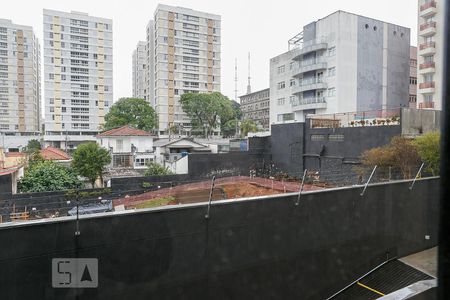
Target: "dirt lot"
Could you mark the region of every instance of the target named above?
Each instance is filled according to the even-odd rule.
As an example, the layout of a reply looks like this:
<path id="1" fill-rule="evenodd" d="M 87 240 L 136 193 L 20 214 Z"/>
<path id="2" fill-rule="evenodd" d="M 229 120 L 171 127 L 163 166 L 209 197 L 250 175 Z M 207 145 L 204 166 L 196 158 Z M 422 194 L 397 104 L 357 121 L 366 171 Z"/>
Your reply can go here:
<path id="1" fill-rule="evenodd" d="M 203 202 L 208 201 L 210 191 L 211 181 L 203 181 L 192 183 L 145 193 L 138 195 L 114 200 L 114 206 L 123 204 L 128 209 L 132 208 L 151 207 L 164 205 L 181 204 Z M 221 178 L 216 180 L 212 200 L 220 200 L 269 195 L 278 194 L 288 192 L 298 192 L 300 185 L 298 182 L 285 182 L 262 178 L 238 176 L 238 177 Z M 309 185 L 305 185 L 304 190 L 320 189 L 320 187 Z M 162 201 L 162 200 L 170 198 L 170 201 Z"/>

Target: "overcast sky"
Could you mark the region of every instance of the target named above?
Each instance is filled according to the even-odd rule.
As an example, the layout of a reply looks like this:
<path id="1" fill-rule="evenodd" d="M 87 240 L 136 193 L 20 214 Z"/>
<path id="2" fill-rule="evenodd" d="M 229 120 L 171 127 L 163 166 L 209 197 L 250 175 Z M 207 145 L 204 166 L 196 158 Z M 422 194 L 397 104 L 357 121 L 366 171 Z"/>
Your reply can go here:
<path id="1" fill-rule="evenodd" d="M 158 3 L 185 7 L 221 15 L 222 19 L 222 93 L 234 99 L 234 60 L 238 59 L 238 95 L 245 94 L 247 82 L 247 55 L 251 51 L 251 82 L 253 91 L 269 87 L 269 59 L 287 50 L 287 40 L 301 31 L 303 25 L 323 17 L 337 10 L 343 10 L 411 28 L 411 44 L 415 46 L 417 39 L 417 0 L 383 0 L 373 1 L 351 0 L 298 0 L 294 1 L 280 0 L 273 1 L 265 0 L 168 0 L 163 2 L 150 0 L 129 0 L 125 1 L 113 0 L 79 0 L 75 1 L 55 0 L 45 0 L 31 1 L 4 1 L 0 14 L 0 18 L 11 19 L 14 23 L 33 26 L 42 44 L 42 8 L 66 11 L 70 10 L 85 12 L 89 15 L 113 19 L 114 59 L 114 100 L 132 95 L 131 77 L 132 53 L 138 41 L 145 39 L 145 26 L 151 18 Z"/>

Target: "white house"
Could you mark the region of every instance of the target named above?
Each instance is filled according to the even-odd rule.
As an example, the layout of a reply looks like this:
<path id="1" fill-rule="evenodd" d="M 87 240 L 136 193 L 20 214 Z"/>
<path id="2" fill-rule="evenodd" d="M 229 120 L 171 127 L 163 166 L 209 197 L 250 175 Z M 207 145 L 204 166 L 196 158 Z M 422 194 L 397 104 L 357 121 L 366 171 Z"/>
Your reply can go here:
<path id="1" fill-rule="evenodd" d="M 154 142 L 154 150 L 156 157 L 157 162 L 163 165 L 174 162 L 190 153 L 197 152 L 211 152 L 211 149 L 205 145 L 196 142 L 191 139 L 187 138 L 182 138 L 178 139 L 159 139 Z"/>
<path id="2" fill-rule="evenodd" d="M 112 156 L 112 168 L 127 168 L 142 169 L 146 168 L 147 162 L 156 160 L 155 159 L 153 140 L 154 136 L 150 133 L 143 130 L 136 129 L 131 126 L 128 125 L 105 131 L 96 136 L 98 144 L 109 150 Z"/>

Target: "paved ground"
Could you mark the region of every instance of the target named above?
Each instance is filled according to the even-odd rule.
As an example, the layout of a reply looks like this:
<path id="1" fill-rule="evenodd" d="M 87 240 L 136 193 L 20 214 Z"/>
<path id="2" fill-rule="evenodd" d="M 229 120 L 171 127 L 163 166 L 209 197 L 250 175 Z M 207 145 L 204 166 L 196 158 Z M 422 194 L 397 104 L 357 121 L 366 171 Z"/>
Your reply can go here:
<path id="1" fill-rule="evenodd" d="M 435 247 L 430 249 L 410 255 L 399 260 L 427 274 L 436 278 L 437 276 L 437 247 Z"/>

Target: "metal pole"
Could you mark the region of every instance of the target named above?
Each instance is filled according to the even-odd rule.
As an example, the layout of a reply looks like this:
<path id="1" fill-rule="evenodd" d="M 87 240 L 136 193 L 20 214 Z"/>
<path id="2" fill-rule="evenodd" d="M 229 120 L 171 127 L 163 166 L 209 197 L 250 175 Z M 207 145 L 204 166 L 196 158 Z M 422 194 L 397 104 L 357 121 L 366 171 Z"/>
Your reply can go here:
<path id="1" fill-rule="evenodd" d="M 299 192 L 297 200 L 295 204 L 297 207 L 299 204 L 300 200 L 302 191 L 303 191 L 305 179 L 307 173 L 307 169 L 305 169 L 303 174 L 302 181 Z"/>
<path id="2" fill-rule="evenodd" d="M 410 187 L 409 186 L 409 190 L 413 190 L 412 189 L 419 175 L 420 174 L 422 169 L 424 165 L 424 163 L 422 163 L 421 166 L 418 171 Z"/>
<path id="3" fill-rule="evenodd" d="M 210 209 L 212 198 L 215 181 L 215 178 L 217 177 L 213 176 L 212 181 L 210 192 L 209 199 L 208 203 L 207 212 L 205 216 L 206 219 L 209 219 L 210 215 Z"/>
<path id="4" fill-rule="evenodd" d="M 364 188 L 360 195 L 361 196 L 363 196 L 368 185 L 371 180 L 371 179 L 374 174 L 376 169 L 377 169 L 377 165 L 376 164 L 367 182 L 366 183 Z"/>
<path id="5" fill-rule="evenodd" d="M 77 205 L 76 206 L 77 210 L 76 217 L 76 227 L 75 236 L 79 236 L 80 235 L 79 224 L 79 193 L 77 189 L 76 192 L 76 201 Z"/>

